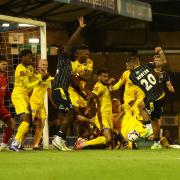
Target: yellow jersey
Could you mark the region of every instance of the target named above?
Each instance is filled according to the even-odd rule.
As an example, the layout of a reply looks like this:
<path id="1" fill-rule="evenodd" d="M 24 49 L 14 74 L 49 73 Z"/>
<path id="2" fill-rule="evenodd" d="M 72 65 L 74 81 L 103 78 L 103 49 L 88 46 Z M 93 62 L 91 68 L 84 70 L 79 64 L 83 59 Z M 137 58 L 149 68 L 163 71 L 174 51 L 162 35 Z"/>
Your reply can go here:
<path id="1" fill-rule="evenodd" d="M 152 131 L 147 129 L 144 125 L 143 127 L 143 124 L 135 118 L 129 113 L 127 112 L 123 118 L 121 122 L 121 127 L 120 131 L 123 136 L 123 137 L 127 138 L 129 132 L 133 130 L 137 131 L 139 133 L 140 137 L 144 138 L 147 137 L 152 134 Z"/>
<path id="2" fill-rule="evenodd" d="M 124 101 L 124 102 L 128 99 L 134 99 L 134 92 L 136 91 L 138 93 L 138 97 L 142 97 L 142 98 L 144 97 L 144 93 L 137 85 L 133 84 L 134 83 L 130 80 L 129 75 L 130 77 L 130 71 L 128 70 L 126 70 L 121 77 L 118 82 L 119 83 L 117 83 L 113 86 L 113 90 L 117 90 L 124 84 L 125 84 L 124 99 L 123 97 Z"/>
<path id="3" fill-rule="evenodd" d="M 110 113 L 109 116 L 112 112 L 112 103 L 110 93 L 108 87 L 104 85 L 100 82 L 97 82 L 94 86 L 92 93 L 93 93 L 97 95 L 100 101 L 101 109 L 100 108 L 101 112 L 102 113 Z"/>
<path id="4" fill-rule="evenodd" d="M 33 88 L 33 90 L 32 94 L 30 98 L 30 102 L 33 103 L 40 105 L 43 105 L 44 104 L 44 100 L 46 92 L 48 88 L 51 88 L 51 81 L 53 80 L 52 77 L 49 77 L 47 80 L 40 83 Z"/>
<path id="5" fill-rule="evenodd" d="M 30 82 L 32 78 L 33 80 L 34 68 L 30 65 L 26 67 L 24 65 L 20 64 L 16 67 L 15 73 L 15 77 L 14 88 L 12 93 L 15 95 L 21 94 L 27 96 L 30 91 L 30 89 L 26 88 L 23 83 L 24 78 L 27 77 L 28 77 L 28 78 Z"/>
<path id="6" fill-rule="evenodd" d="M 72 72 L 76 77 L 77 75 L 77 80 L 79 75 L 80 76 L 84 74 L 85 74 L 86 71 L 91 71 L 92 73 L 93 67 L 93 61 L 91 59 L 87 59 L 86 61 L 87 62 L 82 64 L 77 60 L 73 62 L 71 62 L 72 68 Z M 77 83 L 78 83 L 81 89 L 84 90 L 85 84 L 86 86 L 86 81 L 84 81 L 80 79 Z"/>

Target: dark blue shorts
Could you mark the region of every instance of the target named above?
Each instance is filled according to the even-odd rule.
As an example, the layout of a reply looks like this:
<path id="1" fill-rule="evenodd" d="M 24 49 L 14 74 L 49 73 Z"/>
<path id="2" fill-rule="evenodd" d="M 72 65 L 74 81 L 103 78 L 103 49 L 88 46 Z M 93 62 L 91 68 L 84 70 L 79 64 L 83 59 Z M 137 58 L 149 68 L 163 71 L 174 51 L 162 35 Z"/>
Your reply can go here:
<path id="1" fill-rule="evenodd" d="M 57 109 L 58 112 L 64 112 L 72 110 L 72 107 L 71 100 L 70 100 L 68 91 L 64 91 L 63 95 L 60 89 L 54 89 L 56 90 L 52 90 L 52 98 L 55 104 L 58 106 Z"/>

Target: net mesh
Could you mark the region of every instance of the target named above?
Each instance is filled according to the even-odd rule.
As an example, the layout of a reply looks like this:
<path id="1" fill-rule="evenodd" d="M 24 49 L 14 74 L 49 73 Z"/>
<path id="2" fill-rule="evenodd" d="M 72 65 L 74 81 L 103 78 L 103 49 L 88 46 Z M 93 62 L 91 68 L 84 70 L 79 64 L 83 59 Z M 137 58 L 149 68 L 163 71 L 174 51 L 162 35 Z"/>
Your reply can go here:
<path id="1" fill-rule="evenodd" d="M 40 28 L 38 27 L 27 27 L 21 28 L 16 25 L 16 28 L 11 29 L 9 28 L 0 28 L 0 55 L 3 55 L 8 61 L 7 78 L 8 76 L 9 90 L 12 92 L 13 87 L 14 83 L 14 76 L 16 67 L 20 62 L 20 52 L 24 49 L 31 49 L 33 54 L 33 64 L 32 64 L 36 69 L 37 62 L 40 57 L 40 51 L 41 51 L 39 43 L 30 43 L 29 42 L 30 39 L 39 39 L 40 43 Z M 5 106 L 9 111 L 15 119 L 16 122 L 16 126 L 14 134 L 15 134 L 20 123 L 19 117 L 16 115 L 14 107 L 10 99 L 5 98 Z M 34 128 L 31 128 L 30 132 L 28 134 L 26 139 L 31 139 L 34 133 Z M 1 138 L 5 126 L 2 122 L 0 122 L 0 126 L 1 130 L 0 132 Z M 10 26 L 8 27 L 11 27 L 11 23 Z"/>

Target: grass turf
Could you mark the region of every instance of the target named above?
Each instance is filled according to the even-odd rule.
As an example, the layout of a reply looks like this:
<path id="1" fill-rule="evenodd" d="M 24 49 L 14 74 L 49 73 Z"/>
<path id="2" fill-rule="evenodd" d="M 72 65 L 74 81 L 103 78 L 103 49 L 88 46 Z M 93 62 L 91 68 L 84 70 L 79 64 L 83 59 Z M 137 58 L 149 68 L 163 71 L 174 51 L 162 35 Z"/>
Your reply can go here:
<path id="1" fill-rule="evenodd" d="M 179 171 L 180 167 L 180 150 L 161 150 L 157 151 L 145 149 L 145 150 L 95 150 L 76 151 L 70 152 L 62 152 L 54 150 L 48 151 L 27 151 L 18 153 L 14 152 L 0 152 L 0 180 L 30 180 L 28 179 L 35 180 L 78 180 L 94 180 L 98 179 L 107 180 L 137 180 L 150 180 L 154 179 L 161 180 L 170 180 L 168 179 L 178 180 L 180 179 L 180 175 Z"/>

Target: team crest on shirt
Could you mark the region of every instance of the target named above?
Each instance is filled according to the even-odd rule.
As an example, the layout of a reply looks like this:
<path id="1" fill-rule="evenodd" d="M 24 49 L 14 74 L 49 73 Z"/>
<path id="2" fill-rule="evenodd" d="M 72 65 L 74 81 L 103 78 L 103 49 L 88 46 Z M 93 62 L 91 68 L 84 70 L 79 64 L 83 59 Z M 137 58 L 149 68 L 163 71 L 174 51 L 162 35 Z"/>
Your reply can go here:
<path id="1" fill-rule="evenodd" d="M 97 91 L 98 91 L 98 86 L 95 86 L 97 87 L 93 87 L 95 88 L 92 90 Z"/>
<path id="2" fill-rule="evenodd" d="M 134 72 L 138 75 L 140 72 L 138 71 Z"/>

